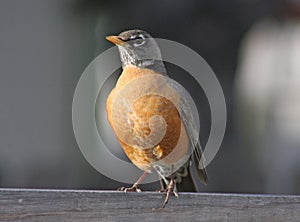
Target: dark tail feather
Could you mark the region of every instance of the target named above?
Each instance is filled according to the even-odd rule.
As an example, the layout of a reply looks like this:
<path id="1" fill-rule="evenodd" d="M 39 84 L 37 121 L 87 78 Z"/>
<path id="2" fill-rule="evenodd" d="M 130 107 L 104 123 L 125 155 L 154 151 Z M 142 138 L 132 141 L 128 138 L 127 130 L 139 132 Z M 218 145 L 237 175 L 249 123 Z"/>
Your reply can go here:
<path id="1" fill-rule="evenodd" d="M 199 162 L 199 161 L 195 156 L 191 157 L 194 158 L 195 167 L 197 174 L 199 177 L 201 181 L 204 185 L 207 185 L 208 183 L 208 177 L 205 169 L 202 162 Z"/>
<path id="2" fill-rule="evenodd" d="M 195 184 L 193 180 L 189 169 L 188 171 L 188 175 L 184 176 L 186 177 L 181 177 L 181 181 L 177 183 L 176 182 L 176 187 L 178 192 L 197 192 L 197 189 Z"/>

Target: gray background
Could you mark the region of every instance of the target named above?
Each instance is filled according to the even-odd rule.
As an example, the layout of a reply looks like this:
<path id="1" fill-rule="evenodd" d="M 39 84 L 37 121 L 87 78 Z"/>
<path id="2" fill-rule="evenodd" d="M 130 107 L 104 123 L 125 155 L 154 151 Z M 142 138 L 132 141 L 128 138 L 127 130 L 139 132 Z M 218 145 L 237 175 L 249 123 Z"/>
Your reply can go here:
<path id="1" fill-rule="evenodd" d="M 85 68 L 99 53 L 112 45 L 104 39 L 106 35 L 115 34 L 127 29 L 138 28 L 146 30 L 155 37 L 170 39 L 187 45 L 203 56 L 215 72 L 224 90 L 228 111 L 228 125 L 224 141 L 219 153 L 208 169 L 210 184 L 202 189 L 205 191 L 266 193 L 264 175 L 258 166 L 256 157 L 251 150 L 244 151 L 245 142 L 239 134 L 235 123 L 234 84 L 240 42 L 250 27 L 261 19 L 277 15 L 283 6 L 276 1 L 232 1 L 224 2 L 220 0 L 162 1 L 111 1 L 81 0 L 0 0 L 0 187 L 59 188 L 115 189 L 122 185 L 103 176 L 91 167 L 79 152 L 73 133 L 71 116 L 73 95 L 77 82 Z M 200 109 L 201 137 L 204 144 L 207 139 L 210 123 L 209 111 L 206 98 L 192 78 L 181 75 L 181 71 L 170 65 L 169 70 L 175 73 L 173 77 L 190 90 Z M 278 189 L 277 193 L 300 193 L 299 186 L 295 185 L 293 190 Z M 149 184 L 146 189 L 157 189 L 158 184 Z"/>

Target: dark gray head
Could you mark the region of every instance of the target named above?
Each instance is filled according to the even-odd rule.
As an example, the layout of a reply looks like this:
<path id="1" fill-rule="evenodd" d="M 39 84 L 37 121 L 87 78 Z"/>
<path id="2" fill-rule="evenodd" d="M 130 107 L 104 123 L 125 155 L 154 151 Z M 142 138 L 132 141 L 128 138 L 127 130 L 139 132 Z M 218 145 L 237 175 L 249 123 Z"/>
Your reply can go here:
<path id="1" fill-rule="evenodd" d="M 161 73 L 166 73 L 164 65 L 162 61 L 160 49 L 154 39 L 146 32 L 142 30 L 138 30 L 133 30 L 125 31 L 116 36 L 109 36 L 105 38 L 113 43 L 117 45 L 119 50 L 122 66 L 124 67 L 128 65 L 133 65 L 142 68 L 148 68 Z"/>

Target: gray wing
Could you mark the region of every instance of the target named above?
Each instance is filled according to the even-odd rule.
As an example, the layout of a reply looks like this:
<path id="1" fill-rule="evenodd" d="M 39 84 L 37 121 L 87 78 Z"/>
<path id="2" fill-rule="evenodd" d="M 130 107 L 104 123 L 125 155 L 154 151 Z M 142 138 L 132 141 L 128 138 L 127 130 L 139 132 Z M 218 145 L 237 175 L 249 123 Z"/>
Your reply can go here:
<path id="1" fill-rule="evenodd" d="M 184 89 L 185 88 L 173 80 L 170 80 L 172 87 L 176 89 L 176 90 L 180 96 L 180 101 L 178 106 L 179 112 L 187 133 L 191 146 L 193 150 L 192 152 L 192 156 L 191 160 L 195 163 L 197 173 L 202 183 L 206 184 L 208 183 L 208 179 L 206 171 L 204 167 L 205 166 L 204 162 L 206 158 L 202 157 L 203 153 L 199 140 L 199 130 L 200 126 L 196 124 L 199 123 L 198 118 L 198 114 L 196 106 L 195 106 L 192 98 L 188 92 Z"/>
<path id="2" fill-rule="evenodd" d="M 188 135 L 192 148 L 194 149 L 192 155 L 192 159 L 195 163 L 197 173 L 202 182 L 206 185 L 208 183 L 208 179 L 206 171 L 204 167 L 204 161 L 205 161 L 204 157 L 202 158 L 203 153 L 199 140 L 198 136 L 197 131 L 195 128 L 194 123 L 192 116 L 188 113 L 187 112 L 186 107 L 182 107 L 180 113 L 182 119 Z"/>

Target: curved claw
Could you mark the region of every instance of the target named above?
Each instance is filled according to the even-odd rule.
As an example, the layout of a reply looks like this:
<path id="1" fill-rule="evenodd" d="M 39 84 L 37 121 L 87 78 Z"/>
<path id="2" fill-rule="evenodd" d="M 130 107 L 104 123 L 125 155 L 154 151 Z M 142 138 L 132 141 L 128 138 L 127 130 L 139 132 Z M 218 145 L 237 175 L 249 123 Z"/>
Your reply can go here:
<path id="1" fill-rule="evenodd" d="M 179 198 L 178 197 L 178 194 L 177 193 L 174 189 L 174 182 L 175 181 L 171 180 L 167 188 L 166 189 L 158 190 L 159 193 L 166 193 L 166 197 L 162 206 L 163 209 L 168 202 L 170 197 L 171 192 L 175 197 Z"/>
<path id="2" fill-rule="evenodd" d="M 164 208 L 168 202 L 170 197 L 171 192 L 177 199 L 179 197 L 177 193 L 177 192 L 172 189 L 168 189 L 167 187 L 166 191 L 158 191 L 161 192 L 165 192 L 166 193 L 166 197 L 162 206 L 162 208 Z"/>
<path id="3" fill-rule="evenodd" d="M 125 193 L 128 192 L 142 192 L 138 185 L 139 184 L 134 184 L 133 186 L 128 188 L 122 187 L 119 188 L 118 191 L 124 191 Z"/>

